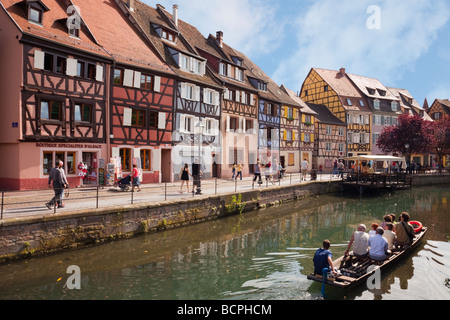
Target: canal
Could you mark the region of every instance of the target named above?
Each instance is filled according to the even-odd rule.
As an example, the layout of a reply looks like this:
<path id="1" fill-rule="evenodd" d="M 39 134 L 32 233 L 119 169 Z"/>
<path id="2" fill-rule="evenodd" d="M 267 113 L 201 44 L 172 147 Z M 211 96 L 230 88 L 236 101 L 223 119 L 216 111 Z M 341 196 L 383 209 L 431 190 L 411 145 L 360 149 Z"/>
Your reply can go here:
<path id="1" fill-rule="evenodd" d="M 414 220 L 420 221 L 430 229 L 426 238 L 420 246 L 395 267 L 383 272 L 381 290 L 369 290 L 363 286 L 350 292 L 344 292 L 334 288 L 327 288 L 327 299 L 374 300 L 407 300 L 450 299 L 450 216 L 449 211 L 450 189 L 445 186 L 412 189 L 384 195 L 361 198 L 357 196 L 323 196 L 228 218 L 156 234 L 151 234 L 94 247 L 0 265 L 0 299 L 73 300 L 77 299 L 192 300 L 313 300 L 321 297 L 321 285 L 307 280 L 307 274 L 313 270 L 312 257 L 325 238 L 332 242 L 332 249 L 335 259 L 343 254 L 350 238 L 359 223 L 364 223 L 369 226 L 374 222 L 381 222 L 384 213 L 394 213 L 398 216 L 403 211 L 409 212 Z M 71 274 L 66 271 L 70 265 L 79 267 L 81 278 L 81 290 L 71 290 L 64 285 Z"/>

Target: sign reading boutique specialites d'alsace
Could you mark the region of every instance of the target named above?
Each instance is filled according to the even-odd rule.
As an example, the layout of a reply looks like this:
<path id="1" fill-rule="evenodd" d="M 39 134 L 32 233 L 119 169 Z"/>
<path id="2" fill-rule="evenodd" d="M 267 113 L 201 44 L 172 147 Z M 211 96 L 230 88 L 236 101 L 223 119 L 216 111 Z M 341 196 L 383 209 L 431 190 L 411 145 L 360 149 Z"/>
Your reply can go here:
<path id="1" fill-rule="evenodd" d="M 66 148 L 83 149 L 101 149 L 102 145 L 88 144 L 80 144 L 60 143 L 36 143 L 36 147 L 43 148 L 61 148 L 68 149 Z"/>

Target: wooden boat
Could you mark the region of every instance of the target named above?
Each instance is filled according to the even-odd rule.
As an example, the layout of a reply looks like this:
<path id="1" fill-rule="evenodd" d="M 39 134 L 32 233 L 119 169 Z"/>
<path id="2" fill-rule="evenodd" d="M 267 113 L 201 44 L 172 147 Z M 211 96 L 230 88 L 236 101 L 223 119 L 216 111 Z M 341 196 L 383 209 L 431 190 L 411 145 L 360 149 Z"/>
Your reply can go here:
<path id="1" fill-rule="evenodd" d="M 368 268 L 372 266 L 378 267 L 382 270 L 394 265 L 399 260 L 410 253 L 413 249 L 417 247 L 427 232 L 428 228 L 424 227 L 418 232 L 416 232 L 415 237 L 412 244 L 405 249 L 393 252 L 389 259 L 378 263 L 368 257 L 359 259 L 351 255 L 341 257 L 335 261 L 333 261 L 333 266 L 339 270 L 338 274 L 341 274 L 334 279 L 327 278 L 324 282 L 328 285 L 345 289 L 350 289 L 367 282 L 368 278 L 375 272 L 374 268 Z M 323 279 L 321 275 L 311 274 L 306 277 L 311 280 L 323 283 Z"/>

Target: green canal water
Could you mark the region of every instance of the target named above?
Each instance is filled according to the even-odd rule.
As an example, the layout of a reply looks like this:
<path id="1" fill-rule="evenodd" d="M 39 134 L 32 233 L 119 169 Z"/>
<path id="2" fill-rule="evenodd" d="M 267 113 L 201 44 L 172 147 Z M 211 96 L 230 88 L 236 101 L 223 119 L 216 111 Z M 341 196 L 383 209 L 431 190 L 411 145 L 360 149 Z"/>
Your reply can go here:
<path id="1" fill-rule="evenodd" d="M 334 258 L 342 255 L 353 232 L 361 222 L 369 226 L 374 222 L 381 222 L 384 213 L 409 212 L 414 220 L 420 221 L 430 229 L 426 238 L 418 248 L 394 267 L 382 273 L 381 290 L 369 290 L 364 286 L 348 292 L 327 287 L 327 299 L 374 300 L 411 300 L 450 299 L 450 205 L 450 188 L 442 186 L 422 188 L 371 197 L 325 196 L 301 201 L 242 215 L 156 234 L 146 235 L 90 248 L 16 262 L 0 266 L 0 299 L 77 300 L 85 299 L 182 300 L 313 300 L 321 298 L 321 285 L 307 280 L 307 274 L 313 270 L 312 257 L 324 239 L 331 239 Z M 71 274 L 67 273 L 67 267 L 77 265 L 81 275 L 81 290 L 70 290 L 64 285 Z"/>

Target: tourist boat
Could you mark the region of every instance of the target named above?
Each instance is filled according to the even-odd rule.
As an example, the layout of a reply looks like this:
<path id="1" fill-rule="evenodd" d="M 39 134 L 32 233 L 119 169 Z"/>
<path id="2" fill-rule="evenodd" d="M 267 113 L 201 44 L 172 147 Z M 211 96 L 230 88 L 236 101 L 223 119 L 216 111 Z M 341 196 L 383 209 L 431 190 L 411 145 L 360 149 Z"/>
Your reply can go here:
<path id="1" fill-rule="evenodd" d="M 341 257 L 335 261 L 333 261 L 333 266 L 339 270 L 337 278 L 329 277 L 325 280 L 325 284 L 344 289 L 350 289 L 367 282 L 368 278 L 375 273 L 377 267 L 382 270 L 394 265 L 399 260 L 407 255 L 417 247 L 426 234 L 428 229 L 419 222 L 410 222 L 415 228 L 416 233 L 413 241 L 411 245 L 405 249 L 393 252 L 389 259 L 378 263 L 368 257 L 359 259 L 351 255 Z M 321 275 L 311 274 L 306 277 L 311 280 L 323 283 L 324 281 Z"/>

